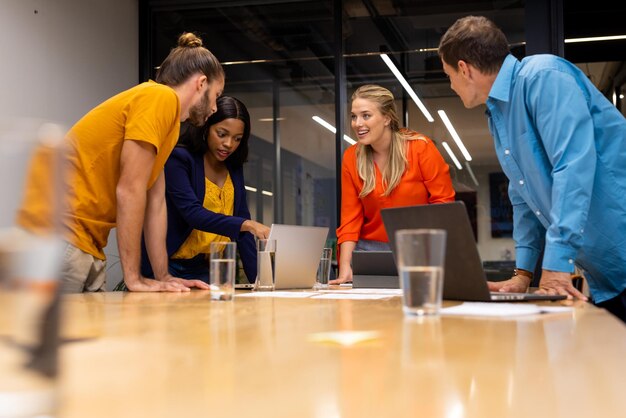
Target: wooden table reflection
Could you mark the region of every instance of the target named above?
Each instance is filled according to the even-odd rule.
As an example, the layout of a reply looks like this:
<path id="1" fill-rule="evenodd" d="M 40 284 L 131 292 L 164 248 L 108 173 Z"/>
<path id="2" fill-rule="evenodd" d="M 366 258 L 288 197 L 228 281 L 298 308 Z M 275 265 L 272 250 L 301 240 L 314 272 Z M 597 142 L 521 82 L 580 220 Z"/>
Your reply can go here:
<path id="1" fill-rule="evenodd" d="M 62 348 L 62 417 L 381 417 L 624 417 L 623 384 L 626 374 L 626 327 L 604 311 L 580 302 L 572 313 L 490 320 L 450 317 L 412 321 L 402 315 L 400 297 L 378 300 L 328 300 L 236 297 L 233 302 L 210 302 L 207 292 L 195 291 L 184 294 L 99 293 L 67 296 L 64 301 L 64 337 L 73 340 Z M 311 337 L 334 331 L 376 331 L 376 337 L 349 346 L 334 341 Z"/>

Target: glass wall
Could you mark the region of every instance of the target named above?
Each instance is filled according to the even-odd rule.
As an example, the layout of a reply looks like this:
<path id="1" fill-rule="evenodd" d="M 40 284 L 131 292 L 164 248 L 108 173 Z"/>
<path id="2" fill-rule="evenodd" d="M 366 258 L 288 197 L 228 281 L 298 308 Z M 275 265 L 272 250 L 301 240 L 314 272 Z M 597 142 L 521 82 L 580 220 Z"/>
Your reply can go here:
<path id="1" fill-rule="evenodd" d="M 335 30 L 338 26 L 333 13 L 334 1 L 249 1 L 227 2 L 205 1 L 183 2 L 154 1 L 149 3 L 149 68 L 153 68 L 165 57 L 181 32 L 192 31 L 200 35 L 207 46 L 224 65 L 227 77 L 225 93 L 240 98 L 248 107 L 253 121 L 249 160 L 245 167 L 248 202 L 253 218 L 266 224 L 277 223 L 329 226 L 333 233 L 338 224 L 337 195 L 338 185 L 336 135 L 318 121 L 323 120 L 333 129 L 341 117 L 346 128 L 344 134 L 351 137 L 348 102 L 340 115 L 335 108 Z M 499 170 L 482 108 L 467 110 L 451 90 L 436 52 L 440 36 L 459 16 L 478 13 L 488 16 L 502 26 L 512 43 L 523 42 L 524 18 L 524 1 L 518 1 L 450 2 L 347 0 L 341 2 L 342 10 L 340 25 L 344 44 L 345 90 L 347 99 L 359 85 L 370 83 L 380 84 L 394 92 L 404 125 L 432 137 L 450 166 L 458 196 L 466 202 L 473 217 L 480 250 L 486 260 L 511 258 L 513 247 L 510 237 L 493 237 L 491 229 L 491 209 L 489 199 L 489 175 Z M 385 52 L 418 95 L 434 119 L 431 123 L 418 108 L 381 57 Z M 437 110 L 445 110 L 472 156 L 472 162 L 465 161 L 438 114 Z M 460 162 L 457 166 L 441 145 L 447 141 Z M 341 140 L 341 152 L 351 144 L 346 140 Z"/>
<path id="2" fill-rule="evenodd" d="M 626 115 L 626 100 L 624 95 L 626 88 L 626 36 L 626 27 L 624 20 L 626 13 L 626 2 L 611 2 L 603 0 L 597 3 L 564 2 L 563 7 L 564 18 L 565 58 L 576 64 L 605 95 L 609 100 L 621 110 L 622 114 Z"/>
<path id="3" fill-rule="evenodd" d="M 397 99 L 397 108 L 401 112 L 405 127 L 430 136 L 449 165 L 458 199 L 465 202 L 473 224 L 481 257 L 486 261 L 511 261 L 514 257 L 514 247 L 510 233 L 499 231 L 492 219 L 495 204 L 490 197 L 490 176 L 501 173 L 488 129 L 483 106 L 473 109 L 465 109 L 461 101 L 451 89 L 437 54 L 438 43 L 446 29 L 460 17 L 471 14 L 484 15 L 495 21 L 505 33 L 516 55 L 523 56 L 524 50 L 518 46 L 524 41 L 525 5 L 523 1 L 458 2 L 372 1 L 345 1 L 344 29 L 348 96 L 360 85 L 367 83 L 379 84 L 391 90 Z M 425 112 L 420 109 L 383 59 L 380 53 L 385 53 L 395 67 L 399 70 L 424 106 Z M 471 162 L 466 159 L 444 124 L 438 111 L 444 111 L 470 154 Z M 449 144 L 453 157 L 444 148 L 443 143 Z M 510 217 L 504 221 L 512 222 Z"/>
<path id="4" fill-rule="evenodd" d="M 252 218 L 268 225 L 276 223 L 329 226 L 333 234 L 336 227 L 336 184 L 334 135 L 315 122 L 311 117 L 318 116 L 334 123 L 334 86 L 332 42 L 332 3 L 327 1 L 269 2 L 207 2 L 153 2 L 149 20 L 150 68 L 161 61 L 175 44 L 177 37 L 184 31 L 197 33 L 223 65 L 226 73 L 225 94 L 237 97 L 245 103 L 250 113 L 252 124 L 249 159 L 244 168 L 248 202 Z"/>
<path id="5" fill-rule="evenodd" d="M 333 13 L 337 1 L 179 1 L 153 0 L 140 2 L 146 37 L 142 42 L 149 47 L 142 68 L 154 68 L 166 55 L 180 33 L 190 30 L 198 33 L 223 64 L 227 75 L 225 94 L 237 96 L 247 104 L 253 120 L 250 158 L 245 168 L 249 205 L 254 218 L 268 225 L 272 222 L 307 225 L 328 225 L 333 233 L 338 224 L 337 191 L 340 186 L 335 169 L 342 153 L 350 144 L 344 139 L 337 148 L 334 134 L 314 119 L 326 121 L 332 129 L 341 122 L 346 128 L 342 135 L 351 136 L 349 118 L 349 97 L 358 86 L 368 83 L 380 84 L 394 92 L 404 125 L 433 139 L 450 167 L 457 195 L 466 203 L 474 223 L 479 251 L 484 261 L 506 261 L 514 258 L 514 245 L 510 237 L 511 223 L 505 180 L 496 158 L 483 107 L 465 109 L 450 87 L 436 52 L 440 37 L 457 18 L 470 14 L 487 16 L 500 26 L 511 44 L 511 52 L 520 59 L 525 56 L 527 36 L 538 27 L 548 33 L 555 31 L 551 23 L 541 24 L 529 10 L 536 10 L 539 2 L 518 0 L 460 1 L 370 0 L 340 0 L 341 17 Z M 565 37 L 583 35 L 581 30 L 598 35 L 613 35 L 620 27 L 625 6 L 602 0 L 591 6 L 565 4 L 563 13 Z M 602 77 L 614 76 L 605 91 L 620 107 L 624 93 L 625 69 L 622 56 L 605 54 L 612 64 L 596 68 L 597 52 L 605 51 L 598 44 L 591 46 L 565 47 L 565 56 L 586 69 L 596 84 L 602 84 Z M 382 53 L 398 68 L 432 117 L 431 122 L 418 107 L 381 57 Z M 345 66 L 345 78 L 340 84 L 347 99 L 342 113 L 336 108 L 335 57 Z M 465 158 L 439 114 L 444 111 L 468 150 L 471 160 Z M 607 15 L 612 15 L 609 33 L 600 33 Z M 337 30 L 341 30 L 344 51 L 336 44 Z M 445 141 L 450 147 L 453 157 L 442 147 Z M 579 25 L 574 17 L 583 18 Z"/>

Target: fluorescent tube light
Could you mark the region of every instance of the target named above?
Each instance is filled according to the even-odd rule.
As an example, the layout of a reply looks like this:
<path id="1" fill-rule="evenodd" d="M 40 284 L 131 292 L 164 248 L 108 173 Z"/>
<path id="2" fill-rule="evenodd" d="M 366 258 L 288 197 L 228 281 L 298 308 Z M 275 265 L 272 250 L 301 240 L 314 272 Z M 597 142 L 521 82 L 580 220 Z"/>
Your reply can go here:
<path id="1" fill-rule="evenodd" d="M 358 141 L 356 141 L 350 137 L 344 134 L 343 137 L 343 139 L 347 142 L 352 145 L 356 143 Z"/>
<path id="2" fill-rule="evenodd" d="M 250 186 L 245 185 L 247 186 L 244 186 L 247 191 L 253 192 L 257 192 L 258 189 Z M 269 191 L 263 190 L 260 192 L 264 195 L 271 196 L 273 196 L 273 193 Z"/>
<path id="3" fill-rule="evenodd" d="M 380 56 L 410 96 L 424 115 L 429 122 L 434 122 L 434 119 L 419 98 L 415 92 L 411 87 L 392 61 L 387 54 L 381 54 Z"/>
<path id="4" fill-rule="evenodd" d="M 463 169 L 459 161 L 448 144 L 446 141 L 442 142 L 442 145 L 447 152 L 450 157 L 457 168 L 457 169 L 461 170 Z"/>
<path id="5" fill-rule="evenodd" d="M 626 39 L 626 35 L 617 35 L 615 36 L 606 36 L 592 37 L 574 38 L 566 39 L 565 38 L 564 43 L 577 43 L 586 42 L 605 41 L 618 40 L 622 40 Z"/>
<path id="6" fill-rule="evenodd" d="M 336 128 L 332 125 L 325 121 L 325 120 L 318 116 L 312 116 L 312 119 L 330 131 L 335 134 L 336 132 Z M 344 134 L 343 139 L 351 145 L 356 143 L 356 141 L 348 136 Z"/>
<path id="7" fill-rule="evenodd" d="M 274 118 L 259 118 L 258 121 L 263 122 L 273 122 L 274 120 Z M 278 121 L 283 121 L 287 118 L 281 117 L 275 119 Z"/>
<path id="8" fill-rule="evenodd" d="M 478 187 L 479 185 L 478 181 L 473 172 L 469 163 L 470 162 L 465 162 L 465 165 L 469 173 L 471 178 L 476 186 Z"/>
<path id="9" fill-rule="evenodd" d="M 438 113 L 455 142 L 466 160 L 471 162 L 472 158 L 453 126 L 447 116 L 444 110 L 438 110 Z"/>

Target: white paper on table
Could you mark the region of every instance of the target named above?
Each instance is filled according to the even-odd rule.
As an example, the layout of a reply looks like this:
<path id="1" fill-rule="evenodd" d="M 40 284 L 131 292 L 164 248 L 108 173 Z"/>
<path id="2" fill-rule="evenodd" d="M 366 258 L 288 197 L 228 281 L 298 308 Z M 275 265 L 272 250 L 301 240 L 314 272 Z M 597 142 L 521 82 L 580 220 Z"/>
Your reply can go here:
<path id="1" fill-rule="evenodd" d="M 288 298 L 307 298 L 317 294 L 316 292 L 312 292 L 302 291 L 301 292 L 295 291 L 262 291 L 260 292 L 254 291 L 250 292 L 244 293 L 237 293 L 235 297 L 265 297 Z"/>
<path id="2" fill-rule="evenodd" d="M 530 315 L 546 313 L 569 312 L 574 309 L 570 307 L 560 306 L 556 307 L 542 306 L 534 304 L 520 303 L 499 303 L 477 302 L 465 302 L 459 305 L 440 309 L 442 315 L 466 316 L 501 317 L 508 317 L 524 315 Z"/>
<path id="3" fill-rule="evenodd" d="M 343 299 L 366 300 L 383 299 L 387 298 L 392 297 L 392 295 L 380 294 L 374 294 L 352 293 L 353 292 L 345 293 L 319 293 L 312 297 L 314 299 Z"/>
<path id="4" fill-rule="evenodd" d="M 402 296 L 402 289 L 376 288 L 354 288 L 352 289 L 329 289 L 321 290 L 321 292 L 326 293 L 338 293 L 345 294 L 343 293 L 358 294 L 370 294 L 390 296 Z"/>

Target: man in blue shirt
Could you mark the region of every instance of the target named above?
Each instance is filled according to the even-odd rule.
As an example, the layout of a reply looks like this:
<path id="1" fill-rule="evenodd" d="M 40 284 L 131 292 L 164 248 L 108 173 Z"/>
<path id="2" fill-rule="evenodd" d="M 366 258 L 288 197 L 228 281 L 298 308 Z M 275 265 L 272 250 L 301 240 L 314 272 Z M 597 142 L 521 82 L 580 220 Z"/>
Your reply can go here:
<path id="1" fill-rule="evenodd" d="M 557 56 L 539 55 L 524 58 L 521 62 L 510 54 L 507 39 L 494 23 L 483 17 L 468 16 L 457 20 L 442 37 L 439 48 L 444 70 L 450 79 L 451 87 L 460 97 L 467 109 L 486 103 L 486 114 L 500 164 L 509 180 L 509 195 L 514 211 L 514 239 L 516 243 L 516 274 L 506 282 L 490 283 L 491 290 L 512 291 L 525 291 L 529 286 L 539 255 L 544 251 L 539 292 L 586 299 L 572 284 L 571 275 L 576 265 L 584 271 L 594 303 L 607 309 L 626 322 L 626 169 L 626 119 L 595 87 L 575 65 Z"/>

